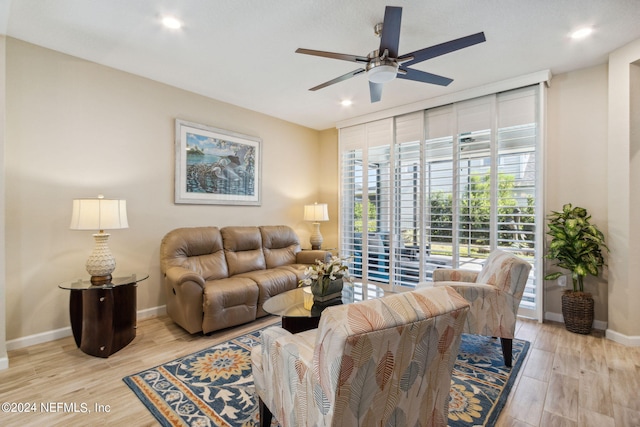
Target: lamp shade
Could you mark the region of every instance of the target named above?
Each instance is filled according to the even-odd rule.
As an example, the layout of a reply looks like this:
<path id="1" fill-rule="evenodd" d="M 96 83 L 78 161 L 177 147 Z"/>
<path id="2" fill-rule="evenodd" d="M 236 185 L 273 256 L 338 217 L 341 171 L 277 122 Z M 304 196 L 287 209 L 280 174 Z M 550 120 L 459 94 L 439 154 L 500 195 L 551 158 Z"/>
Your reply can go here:
<path id="1" fill-rule="evenodd" d="M 112 199 L 104 199 L 101 195 L 97 198 L 89 199 L 74 199 L 73 202 L 72 216 L 70 228 L 77 230 L 100 230 L 128 228 L 128 223 L 126 209 L 126 200 Z"/>
<path id="2" fill-rule="evenodd" d="M 320 204 L 316 203 L 311 205 L 305 205 L 304 210 L 304 220 L 307 221 L 317 222 L 322 221 L 327 221 L 329 220 L 327 204 Z"/>

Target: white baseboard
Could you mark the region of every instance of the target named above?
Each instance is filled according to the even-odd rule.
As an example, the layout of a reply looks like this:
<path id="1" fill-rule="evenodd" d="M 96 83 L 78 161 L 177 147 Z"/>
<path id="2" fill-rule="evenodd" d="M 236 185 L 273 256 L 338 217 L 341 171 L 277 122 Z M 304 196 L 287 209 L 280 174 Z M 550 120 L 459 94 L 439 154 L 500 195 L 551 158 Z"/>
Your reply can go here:
<path id="1" fill-rule="evenodd" d="M 611 340 L 620 344 L 630 347 L 640 347 L 640 336 L 628 336 L 607 328 L 606 333 L 606 337 Z"/>
<path id="2" fill-rule="evenodd" d="M 0 371 L 3 370 L 7 369 L 9 366 L 9 360 L 7 355 L 6 353 L 2 356 L 4 357 L 0 357 Z"/>
<path id="3" fill-rule="evenodd" d="M 564 319 L 561 313 L 545 312 L 544 319 L 552 321 L 562 323 L 564 323 Z M 599 330 L 607 330 L 608 322 L 598 320 L 594 320 L 593 324 L 593 328 Z"/>
<path id="4" fill-rule="evenodd" d="M 34 345 L 59 339 L 73 335 L 70 326 L 68 327 L 62 328 L 54 330 L 31 335 L 7 341 L 6 346 L 8 351 L 14 350 Z"/>
<path id="5" fill-rule="evenodd" d="M 141 310 L 137 312 L 137 316 L 138 320 L 140 320 L 148 318 L 161 316 L 166 314 L 166 306 L 165 305 Z"/>
<path id="6" fill-rule="evenodd" d="M 6 346 L 8 351 L 22 348 L 67 337 L 72 335 L 71 326 L 15 339 L 6 342 Z M 137 311 L 137 319 L 140 320 L 166 314 L 166 307 L 165 305 Z M 2 360 L 0 357 L 0 369 L 2 369 Z"/>

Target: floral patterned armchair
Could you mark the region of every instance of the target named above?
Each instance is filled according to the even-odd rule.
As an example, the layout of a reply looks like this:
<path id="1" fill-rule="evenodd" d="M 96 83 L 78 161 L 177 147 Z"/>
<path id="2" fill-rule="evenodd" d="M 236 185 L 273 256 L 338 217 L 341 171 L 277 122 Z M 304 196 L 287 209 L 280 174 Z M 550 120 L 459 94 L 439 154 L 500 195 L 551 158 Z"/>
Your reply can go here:
<path id="1" fill-rule="evenodd" d="M 330 307 L 323 312 L 318 328 L 293 335 L 279 327 L 267 328 L 262 334 L 262 345 L 253 348 L 251 358 L 256 391 L 260 399 L 261 426 L 270 426 L 272 412 L 283 427 L 300 426 L 408 425 L 413 426 L 446 426 L 452 371 L 460 344 L 462 327 L 470 304 L 449 287 L 437 287 L 396 294 L 362 302 Z"/>
<path id="2" fill-rule="evenodd" d="M 464 332 L 474 334 L 495 337 L 500 337 L 504 359 L 506 367 L 511 367 L 512 361 L 512 339 L 514 338 L 517 313 L 520 304 L 531 267 L 530 263 L 510 253 L 495 249 L 489 256 L 480 272 L 476 272 L 460 269 L 435 269 L 433 275 L 434 286 L 451 286 L 459 293 L 472 305 L 466 320 Z"/>

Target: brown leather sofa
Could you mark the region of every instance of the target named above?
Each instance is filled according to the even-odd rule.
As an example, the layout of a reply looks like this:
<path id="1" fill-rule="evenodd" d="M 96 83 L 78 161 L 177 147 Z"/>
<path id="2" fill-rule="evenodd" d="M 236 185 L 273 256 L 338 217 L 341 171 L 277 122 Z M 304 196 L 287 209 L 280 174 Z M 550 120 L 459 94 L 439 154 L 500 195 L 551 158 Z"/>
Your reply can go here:
<path id="1" fill-rule="evenodd" d="M 174 321 L 190 333 L 206 333 L 252 321 L 267 314 L 261 307 L 269 297 L 296 287 L 304 275 L 304 269 L 318 259 L 326 260 L 331 254 L 323 250 L 302 251 L 297 235 L 289 226 L 276 226 L 247 226 L 179 228 L 171 231 L 163 238 L 160 251 L 161 269 L 164 279 L 167 312 Z"/>

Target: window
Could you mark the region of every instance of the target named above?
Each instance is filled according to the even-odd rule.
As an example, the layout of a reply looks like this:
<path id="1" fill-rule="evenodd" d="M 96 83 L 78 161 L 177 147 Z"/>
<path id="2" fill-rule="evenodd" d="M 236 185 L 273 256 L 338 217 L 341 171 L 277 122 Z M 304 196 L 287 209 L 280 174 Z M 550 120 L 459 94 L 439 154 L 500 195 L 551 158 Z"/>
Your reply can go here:
<path id="1" fill-rule="evenodd" d="M 490 252 L 496 248 L 512 252 L 531 261 L 534 265 L 521 306 L 521 313 L 538 318 L 539 298 L 535 271 L 542 253 L 538 249 L 541 219 L 538 213 L 539 171 L 537 157 L 541 136 L 538 115 L 538 86 L 533 86 L 391 118 L 340 129 L 341 174 L 340 233 L 342 255 L 351 256 L 351 272 L 364 282 L 387 283 L 394 287 L 412 287 L 423 281 L 430 281 L 434 268 L 455 267 L 479 270 Z"/>

